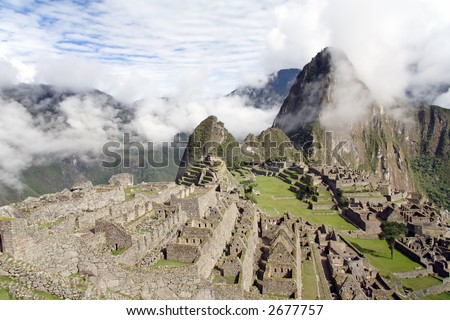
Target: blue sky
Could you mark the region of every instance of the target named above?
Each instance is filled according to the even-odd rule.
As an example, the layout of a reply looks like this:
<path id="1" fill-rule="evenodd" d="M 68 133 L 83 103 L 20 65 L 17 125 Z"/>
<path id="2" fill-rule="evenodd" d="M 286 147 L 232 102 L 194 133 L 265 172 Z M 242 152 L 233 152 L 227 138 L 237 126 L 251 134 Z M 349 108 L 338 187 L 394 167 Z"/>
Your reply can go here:
<path id="1" fill-rule="evenodd" d="M 152 1 L 142 0 L 56 1 L 0 0 L 0 83 L 17 82 L 40 82 L 75 87 L 95 87 L 131 101 L 150 95 L 175 95 L 217 96 L 226 94 L 242 83 L 258 83 L 269 73 L 288 67 L 302 67 L 320 50 L 326 46 L 337 46 L 347 53 L 363 79 L 380 99 L 389 102 L 394 97 L 401 97 L 406 87 L 412 84 L 421 86 L 425 82 L 450 80 L 450 47 L 448 39 L 450 32 L 450 9 L 447 0 L 249 0 L 245 1 L 227 0 L 190 0 Z M 416 65 L 415 72 L 411 72 L 411 65 Z"/>
<path id="2" fill-rule="evenodd" d="M 202 70 L 206 78 L 214 79 L 215 84 L 208 89 L 212 93 L 225 93 L 232 90 L 242 81 L 242 74 L 264 74 L 267 70 L 261 65 L 265 44 L 265 37 L 274 23 L 273 10 L 285 1 L 102 1 L 0 1 L 0 55 L 18 64 L 23 63 L 21 72 L 23 80 L 31 79 L 52 82 L 48 75 L 35 77 L 36 65 L 69 57 L 87 61 L 110 70 L 119 77 L 141 77 L 156 86 L 162 91 L 169 91 L 186 75 Z"/>

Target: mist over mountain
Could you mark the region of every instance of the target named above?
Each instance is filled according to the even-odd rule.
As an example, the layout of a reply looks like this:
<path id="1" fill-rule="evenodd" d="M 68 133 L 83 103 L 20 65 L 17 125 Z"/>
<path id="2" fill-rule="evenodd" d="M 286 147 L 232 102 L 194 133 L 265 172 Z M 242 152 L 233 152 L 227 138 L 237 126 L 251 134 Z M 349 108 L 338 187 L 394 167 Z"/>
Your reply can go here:
<path id="1" fill-rule="evenodd" d="M 270 76 L 268 82 L 263 87 L 243 86 L 224 97 L 197 101 L 184 94 L 165 99 L 148 97 L 130 104 L 121 102 L 110 95 L 98 90 L 71 89 L 47 85 L 24 84 L 3 86 L 0 91 L 0 106 L 4 115 L 0 120 L 0 179 L 0 202 L 6 203 L 34 195 L 56 191 L 80 181 L 91 180 L 95 183 L 104 183 L 111 173 L 127 171 L 135 173 L 137 181 L 149 181 L 174 180 L 178 171 L 177 160 L 162 168 L 157 168 L 147 163 L 143 168 L 139 168 L 137 160 L 132 161 L 134 167 L 109 169 L 101 167 L 103 145 L 109 141 L 123 142 L 123 133 L 129 133 L 133 141 L 152 142 L 156 157 L 168 159 L 175 156 L 159 145 L 164 142 L 170 144 L 176 134 L 193 132 L 199 123 L 210 115 L 216 115 L 223 128 L 228 128 L 233 143 L 263 131 L 273 122 L 273 127 L 281 129 L 309 161 L 325 161 L 324 150 L 312 148 L 315 142 L 326 145 L 325 136 L 327 131 L 333 132 L 333 145 L 347 141 L 340 153 L 348 165 L 372 171 L 389 181 L 398 189 L 418 189 L 417 172 L 427 175 L 423 162 L 418 161 L 419 147 L 430 141 L 436 144 L 432 153 L 439 160 L 439 167 L 444 167 L 448 157 L 447 140 L 448 126 L 435 126 L 434 123 L 447 123 L 447 110 L 436 113 L 417 98 L 420 94 L 425 102 L 434 100 L 447 89 L 443 84 L 429 91 L 417 89 L 410 94 L 411 99 L 398 99 L 392 104 L 380 104 L 369 87 L 360 78 L 358 72 L 344 51 L 329 47 L 321 51 L 301 69 L 284 69 Z M 439 194 L 447 194 L 443 186 Z M 448 181 L 444 175 L 443 184 Z"/>
<path id="2" fill-rule="evenodd" d="M 140 169 L 136 160 L 131 161 L 131 167 L 104 168 L 101 161 L 106 159 L 102 152 L 103 145 L 109 141 L 123 142 L 123 133 L 128 132 L 134 141 L 140 141 L 138 128 L 135 123 L 136 109 L 118 101 L 111 96 L 98 90 L 76 90 L 46 85 L 20 84 L 13 86 L 6 86 L 0 89 L 0 109 L 2 113 L 0 120 L 0 203 L 8 203 L 29 196 L 35 196 L 68 188 L 78 182 L 90 180 L 97 184 L 107 182 L 111 174 L 122 172 L 134 172 L 138 181 L 148 180 L 163 181 L 174 179 L 176 171 L 172 162 L 164 169 L 152 168 L 148 165 Z M 161 158 L 161 150 L 156 149 L 154 152 Z"/>
<path id="3" fill-rule="evenodd" d="M 111 174 L 126 171 L 135 173 L 137 181 L 174 181 L 180 159 L 169 150 L 176 134 L 183 133 L 191 133 L 201 120 L 211 114 L 217 114 L 229 127 L 237 137 L 243 140 L 249 132 L 259 132 L 269 126 L 277 110 L 265 110 L 246 105 L 247 98 L 238 96 L 220 97 L 215 99 L 197 100 L 183 94 L 164 99 L 150 96 L 131 103 L 124 103 L 104 92 L 94 89 L 79 89 L 39 84 L 4 85 L 0 90 L 0 110 L 2 114 L 0 121 L 0 204 L 19 200 L 31 195 L 35 196 L 71 187 L 75 182 L 91 180 L 95 183 L 105 183 Z M 145 168 L 138 168 L 138 160 L 132 161 L 133 168 L 103 168 L 101 164 L 105 157 L 102 150 L 105 143 L 112 141 L 119 142 L 123 148 L 124 133 L 130 134 L 131 141 L 140 142 L 157 159 L 164 157 L 171 160 L 166 166 L 155 167 L 145 161 Z M 248 125 L 249 117 L 256 120 Z"/>
<path id="4" fill-rule="evenodd" d="M 268 81 L 262 86 L 247 86 L 241 87 L 231 92 L 228 96 L 238 96 L 247 98 L 248 100 L 245 104 L 259 108 L 264 109 L 279 108 L 288 94 L 290 89 L 294 83 L 297 76 L 300 71 L 299 69 L 292 68 L 290 69 L 283 69 L 270 75 Z"/>
<path id="5" fill-rule="evenodd" d="M 425 190 L 430 194 L 434 201 L 449 206 L 445 199 L 450 195 L 448 186 L 450 182 L 450 175 L 444 169 L 449 163 L 449 127 L 450 111 L 441 107 L 424 105 L 416 106 L 417 99 L 413 105 L 408 99 L 398 100 L 393 105 L 383 105 L 378 102 L 367 85 L 359 78 L 357 72 L 344 52 L 335 48 L 326 48 L 320 52 L 302 69 L 274 121 L 273 126 L 282 129 L 305 155 L 306 159 L 330 164 L 345 165 L 370 171 L 389 182 L 395 187 L 401 190 Z M 423 160 L 423 154 L 427 156 L 428 162 Z M 333 153 L 336 147 L 339 158 Z M 436 173 L 437 177 L 432 177 L 431 171 Z"/>

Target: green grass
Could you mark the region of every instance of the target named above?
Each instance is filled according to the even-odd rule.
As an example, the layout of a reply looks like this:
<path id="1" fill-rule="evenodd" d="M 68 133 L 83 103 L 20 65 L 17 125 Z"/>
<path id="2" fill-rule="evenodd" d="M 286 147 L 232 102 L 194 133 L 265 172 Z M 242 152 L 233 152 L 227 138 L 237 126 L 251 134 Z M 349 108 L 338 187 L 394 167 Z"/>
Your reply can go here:
<path id="1" fill-rule="evenodd" d="M 180 267 L 184 266 L 191 265 L 191 263 L 182 262 L 173 260 L 169 260 L 161 259 L 155 263 L 152 267 Z"/>
<path id="2" fill-rule="evenodd" d="M 225 284 L 234 284 L 236 283 L 237 277 L 233 276 L 214 276 L 213 281 L 213 283 L 220 283 L 225 282 Z"/>
<path id="3" fill-rule="evenodd" d="M 397 272 L 404 272 L 411 271 L 421 266 L 417 263 L 411 260 L 396 249 L 394 249 L 394 256 L 392 260 L 390 257 L 390 251 L 385 240 L 359 239 L 347 238 L 357 249 L 367 257 L 372 265 L 384 276 Z"/>
<path id="4" fill-rule="evenodd" d="M 3 282 L 13 282 L 16 281 L 11 278 L 7 276 L 0 276 L 0 281 Z"/>
<path id="5" fill-rule="evenodd" d="M 423 297 L 422 299 L 425 300 L 450 300 L 450 292 L 444 292 L 439 294 L 433 295 L 428 295 Z"/>
<path id="6" fill-rule="evenodd" d="M 36 294 L 41 297 L 45 299 L 46 300 L 61 300 L 63 299 L 59 297 L 49 293 L 40 291 L 35 291 Z"/>
<path id="7" fill-rule="evenodd" d="M 0 221 L 1 221 L 4 220 L 2 221 L 11 220 L 15 220 L 15 218 L 7 217 L 0 217 Z"/>
<path id="8" fill-rule="evenodd" d="M 9 300 L 11 299 L 11 295 L 10 297 L 8 290 L 3 288 L 0 288 L 0 300 Z"/>
<path id="9" fill-rule="evenodd" d="M 55 220 L 47 222 L 42 222 L 38 223 L 38 227 L 39 229 L 43 229 L 58 225 L 64 221 L 64 218 L 60 218 Z"/>
<path id="10" fill-rule="evenodd" d="M 302 299 L 307 300 L 314 300 L 316 299 L 318 295 L 317 290 L 317 282 L 316 271 L 312 260 L 307 260 L 309 261 L 304 261 L 302 264 L 302 282 L 303 286 L 302 291 Z"/>
<path id="11" fill-rule="evenodd" d="M 312 210 L 313 214 L 320 214 L 318 215 L 323 214 L 338 214 L 339 212 L 338 210 L 322 209 L 315 209 L 317 210 Z"/>
<path id="12" fill-rule="evenodd" d="M 121 254 L 128 249 L 126 248 L 120 248 L 122 249 L 112 250 L 111 253 L 112 255 L 117 256 Z"/>
<path id="13" fill-rule="evenodd" d="M 349 223 L 338 215 L 316 215 L 309 209 L 307 209 L 308 204 L 296 199 L 274 199 L 271 197 L 292 197 L 296 194 L 289 190 L 289 185 L 275 177 L 257 176 L 256 180 L 257 182 L 255 189 L 260 192 L 260 196 L 257 196 L 258 206 L 268 214 L 279 217 L 283 215 L 284 211 L 288 211 L 295 216 L 301 217 L 314 224 L 322 225 L 323 224 L 336 228 L 338 230 L 356 230 L 356 227 Z"/>
<path id="14" fill-rule="evenodd" d="M 442 281 L 430 276 L 425 276 L 423 277 L 407 279 L 403 279 L 401 280 L 404 287 L 411 289 L 415 291 L 422 290 L 433 286 L 442 284 Z"/>
<path id="15" fill-rule="evenodd" d="M 248 170 L 244 169 L 240 168 L 242 169 L 234 170 L 233 169 L 232 173 L 238 182 L 240 183 L 244 181 L 249 179 L 253 179 L 253 175 Z"/>
<path id="16" fill-rule="evenodd" d="M 324 201 L 316 202 L 312 201 L 312 204 L 315 205 L 333 205 L 335 204 L 330 198 L 330 201 Z"/>
<path id="17" fill-rule="evenodd" d="M 125 195 L 125 201 L 127 201 L 131 200 L 135 198 L 136 194 L 146 194 L 148 195 L 157 194 L 158 190 L 148 190 L 147 187 L 143 186 L 129 186 L 131 187 L 127 187 L 124 189 Z"/>

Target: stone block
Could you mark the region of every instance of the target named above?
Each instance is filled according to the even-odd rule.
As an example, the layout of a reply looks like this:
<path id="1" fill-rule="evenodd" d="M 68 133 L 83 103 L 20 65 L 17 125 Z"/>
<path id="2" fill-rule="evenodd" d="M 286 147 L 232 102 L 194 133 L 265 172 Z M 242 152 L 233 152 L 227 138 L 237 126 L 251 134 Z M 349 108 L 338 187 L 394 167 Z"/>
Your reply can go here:
<path id="1" fill-rule="evenodd" d="M 78 273 L 82 275 L 97 276 L 98 274 L 98 269 L 96 265 L 92 263 L 88 262 L 80 262 L 78 265 Z"/>

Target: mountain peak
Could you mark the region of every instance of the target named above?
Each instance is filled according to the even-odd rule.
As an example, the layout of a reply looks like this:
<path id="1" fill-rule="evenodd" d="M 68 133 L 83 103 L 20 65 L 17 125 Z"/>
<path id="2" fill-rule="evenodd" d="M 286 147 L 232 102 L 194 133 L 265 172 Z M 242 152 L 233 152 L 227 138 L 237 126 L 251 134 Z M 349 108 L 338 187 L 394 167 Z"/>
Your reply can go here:
<path id="1" fill-rule="evenodd" d="M 351 98 L 361 102 L 362 106 L 359 111 L 366 107 L 370 98 L 370 92 L 362 81 L 357 78 L 356 73 L 352 64 L 345 53 L 340 49 L 332 47 L 327 47 L 321 51 L 302 69 L 283 104 L 274 122 L 273 126 L 281 129 L 289 135 L 297 131 L 301 127 L 320 119 L 321 114 L 324 108 L 328 108 L 330 110 L 341 111 L 340 108 L 346 108 L 351 101 L 347 101 Z"/>

